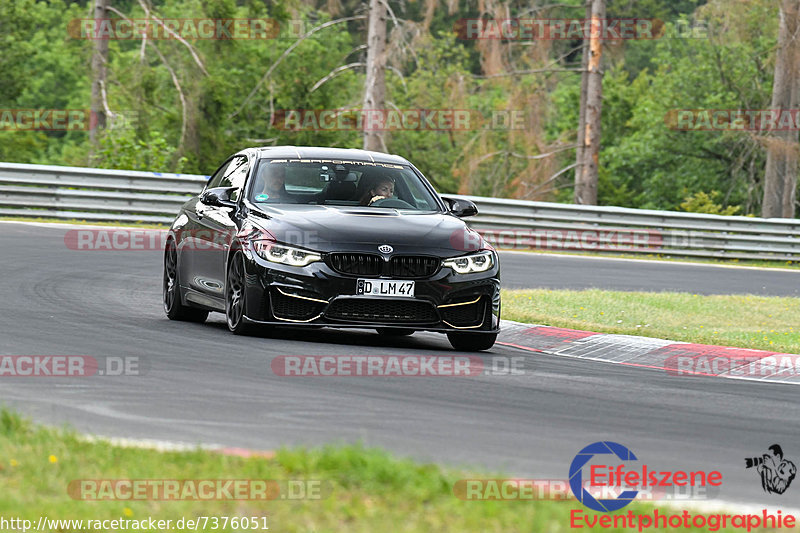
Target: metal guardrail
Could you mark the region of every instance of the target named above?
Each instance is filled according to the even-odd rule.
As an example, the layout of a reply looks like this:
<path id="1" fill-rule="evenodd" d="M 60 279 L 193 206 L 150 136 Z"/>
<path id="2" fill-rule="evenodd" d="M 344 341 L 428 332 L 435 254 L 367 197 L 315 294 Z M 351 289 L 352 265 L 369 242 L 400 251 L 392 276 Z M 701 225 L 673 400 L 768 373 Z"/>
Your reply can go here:
<path id="1" fill-rule="evenodd" d="M 207 176 L 73 167 L 0 163 L 0 216 L 38 217 L 98 221 L 144 222 L 162 224 L 171 223 L 180 206 L 190 197 L 199 193 L 207 180 Z"/>
<path id="2" fill-rule="evenodd" d="M 498 247 L 504 248 L 649 254 L 690 257 L 779 260 L 800 260 L 800 219 L 769 219 L 596 206 L 585 206 L 469 196 L 456 196 L 474 201 L 478 206 L 480 214 L 470 220 L 470 225 Z M 0 216 L 37 217 L 91 221 L 170 223 L 178 209 L 186 200 L 200 191 L 207 180 L 207 176 L 71 167 L 0 163 Z"/>
<path id="3" fill-rule="evenodd" d="M 772 260 L 800 260 L 800 219 L 770 219 L 599 206 L 588 206 L 466 196 L 477 204 L 480 212 L 470 225 L 500 248 L 511 248 L 669 255 L 683 257 Z"/>

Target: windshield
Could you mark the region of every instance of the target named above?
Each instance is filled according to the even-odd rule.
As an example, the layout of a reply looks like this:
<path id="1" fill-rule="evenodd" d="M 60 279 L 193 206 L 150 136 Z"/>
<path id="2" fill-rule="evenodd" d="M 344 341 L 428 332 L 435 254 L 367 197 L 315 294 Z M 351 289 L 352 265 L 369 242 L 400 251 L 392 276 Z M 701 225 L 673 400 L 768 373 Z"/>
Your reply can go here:
<path id="1" fill-rule="evenodd" d="M 358 161 L 322 160 L 305 161 L 289 160 L 273 160 L 261 159 L 258 164 L 249 191 L 249 197 L 252 202 L 270 204 L 311 204 L 389 208 L 423 211 L 439 211 L 439 205 L 422 181 L 409 166 Z"/>

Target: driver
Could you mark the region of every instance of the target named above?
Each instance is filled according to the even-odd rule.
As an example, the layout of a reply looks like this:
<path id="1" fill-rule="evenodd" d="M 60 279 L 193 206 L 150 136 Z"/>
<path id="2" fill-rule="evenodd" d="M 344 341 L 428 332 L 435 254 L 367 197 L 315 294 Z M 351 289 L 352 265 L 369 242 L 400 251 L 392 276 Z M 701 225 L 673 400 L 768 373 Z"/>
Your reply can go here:
<path id="1" fill-rule="evenodd" d="M 366 206 L 370 205 L 380 200 L 393 197 L 394 193 L 394 180 L 389 177 L 381 177 L 375 184 L 373 187 L 365 192 L 360 201 L 360 205 Z"/>
<path id="2" fill-rule="evenodd" d="M 264 164 L 259 171 L 259 180 L 262 186 L 262 192 L 256 195 L 255 200 L 262 202 L 266 201 L 273 202 L 293 202 L 296 200 L 286 191 L 285 184 L 285 166 L 281 164 Z"/>

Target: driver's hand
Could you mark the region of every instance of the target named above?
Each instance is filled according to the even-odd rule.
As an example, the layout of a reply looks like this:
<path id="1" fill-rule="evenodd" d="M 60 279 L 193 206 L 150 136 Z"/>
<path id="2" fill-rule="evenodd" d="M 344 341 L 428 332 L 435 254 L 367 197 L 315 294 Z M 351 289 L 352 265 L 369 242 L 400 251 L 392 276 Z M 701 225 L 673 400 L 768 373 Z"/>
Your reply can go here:
<path id="1" fill-rule="evenodd" d="M 378 195 L 373 197 L 372 197 L 369 203 L 369 205 L 370 205 L 380 200 L 388 198 L 386 196 Z"/>

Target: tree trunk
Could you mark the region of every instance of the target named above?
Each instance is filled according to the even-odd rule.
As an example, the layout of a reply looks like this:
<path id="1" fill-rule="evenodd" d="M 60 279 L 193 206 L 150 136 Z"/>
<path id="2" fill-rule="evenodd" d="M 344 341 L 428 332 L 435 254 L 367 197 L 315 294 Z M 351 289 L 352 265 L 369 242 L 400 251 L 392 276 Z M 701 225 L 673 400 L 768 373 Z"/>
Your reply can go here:
<path id="1" fill-rule="evenodd" d="M 95 39 L 91 65 L 92 74 L 91 97 L 91 111 L 89 136 L 90 140 L 90 155 L 96 151 L 98 140 L 98 131 L 106 126 L 106 117 L 103 93 L 106 86 L 108 51 L 108 39 Z M 94 0 L 94 16 L 96 27 L 100 24 L 101 19 L 108 18 L 107 4 L 109 0 Z"/>
<path id="2" fill-rule="evenodd" d="M 577 134 L 576 163 L 575 171 L 576 197 L 577 199 L 577 184 L 582 182 L 582 173 L 583 169 L 582 164 L 584 148 L 586 107 L 585 105 L 588 82 L 589 39 L 584 39 L 582 43 L 581 85 L 580 91 L 579 124 Z M 592 0 L 587 0 L 585 6 L 585 20 L 591 20 L 591 14 Z"/>
<path id="3" fill-rule="evenodd" d="M 767 156 L 762 207 L 762 216 L 768 218 L 794 218 L 798 171 L 798 131 L 772 131 L 766 145 Z M 800 36 L 797 32 L 800 28 L 800 0 L 783 0 L 780 10 L 778 45 L 775 62 L 771 108 L 773 113 L 797 108 L 800 81 Z"/>
<path id="4" fill-rule="evenodd" d="M 382 0 L 370 0 L 368 24 L 366 74 L 366 80 L 364 94 L 364 150 L 387 151 L 384 136 L 385 132 L 377 130 L 376 121 L 370 120 L 370 117 L 382 112 L 385 107 L 386 89 L 385 81 L 387 37 L 387 12 L 386 7 Z M 384 123 L 381 117 L 380 124 Z"/>
<path id="5" fill-rule="evenodd" d="M 602 21 L 605 17 L 605 0 L 591 0 L 591 16 L 588 51 L 589 55 L 586 61 L 586 89 L 584 97 L 581 102 L 581 115 L 584 119 L 579 126 L 583 131 L 578 137 L 582 142 L 578 152 L 574 199 L 575 204 L 597 205 L 598 161 L 599 156 L 602 95 L 602 52 L 603 46 Z"/>

